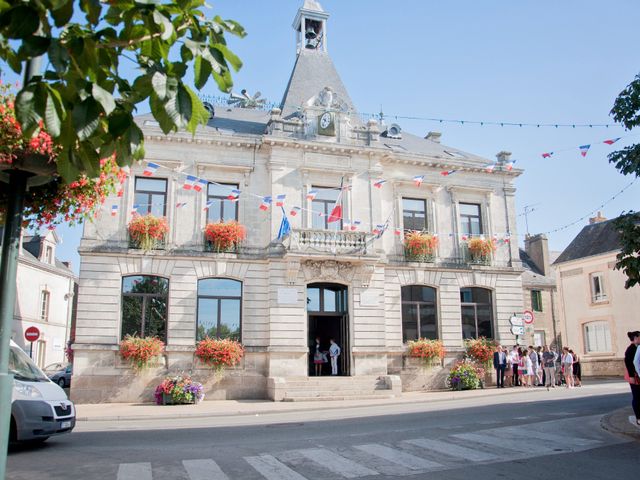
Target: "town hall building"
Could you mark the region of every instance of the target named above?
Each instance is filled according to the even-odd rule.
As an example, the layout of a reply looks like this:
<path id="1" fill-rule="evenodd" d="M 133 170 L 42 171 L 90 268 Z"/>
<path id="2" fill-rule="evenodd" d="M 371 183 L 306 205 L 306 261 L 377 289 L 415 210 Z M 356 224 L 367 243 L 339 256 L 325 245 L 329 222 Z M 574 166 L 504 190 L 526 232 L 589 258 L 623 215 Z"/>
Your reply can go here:
<path id="1" fill-rule="evenodd" d="M 376 393 L 420 388 L 407 355 L 407 342 L 420 337 L 443 340 L 450 360 L 462 351 L 464 339 L 485 336 L 513 346 L 509 318 L 523 309 L 522 269 L 517 242 L 513 180 L 523 172 L 513 167 L 508 151 L 491 160 L 444 145 L 438 132 L 417 136 L 381 119 L 362 119 L 328 53 L 329 16 L 315 0 L 305 0 L 294 21 L 298 55 L 279 107 L 267 108 L 243 103 L 210 105 L 212 119 L 193 136 L 185 132 L 164 135 L 150 114 L 137 118 L 145 136 L 146 159 L 133 167 L 121 194 L 110 197 L 99 220 L 86 224 L 80 248 L 81 261 L 74 352 L 73 399 L 78 402 L 149 401 L 156 385 L 168 373 L 188 372 L 204 383 L 208 399 L 269 398 L 276 400 L 296 399 L 322 386 L 314 376 L 310 347 L 318 337 L 326 351 L 331 337 L 341 348 L 337 378 L 326 378 L 334 392 Z M 234 338 L 246 347 L 242 363 L 219 376 L 194 362 L 195 343 L 205 335 Z M 157 335 L 167 344 L 161 365 L 136 373 L 119 357 L 118 344 L 126 334 Z M 164 216 L 170 228 L 161 246 L 148 252 L 132 247 L 127 227 L 134 214 Z M 208 223 L 235 220 L 246 228 L 246 239 L 233 252 L 212 252 L 202 232 Z M 429 256 L 408 255 L 402 239 L 413 230 L 429 235 L 435 247 Z M 496 247 L 479 260 L 468 248 L 474 238 Z"/>

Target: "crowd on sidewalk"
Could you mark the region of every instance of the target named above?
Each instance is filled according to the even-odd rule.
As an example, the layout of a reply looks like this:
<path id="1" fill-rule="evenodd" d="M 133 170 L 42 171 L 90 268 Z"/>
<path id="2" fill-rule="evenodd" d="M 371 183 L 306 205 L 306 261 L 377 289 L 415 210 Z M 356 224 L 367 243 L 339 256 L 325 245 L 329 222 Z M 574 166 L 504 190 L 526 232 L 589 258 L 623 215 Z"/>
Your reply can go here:
<path id="1" fill-rule="evenodd" d="M 493 365 L 496 372 L 496 382 L 497 388 L 512 387 L 540 387 L 555 388 L 563 385 L 567 388 L 582 387 L 582 380 L 580 360 L 577 354 L 570 348 L 564 347 L 560 354 L 548 346 L 526 347 L 515 345 L 510 351 L 505 347 L 498 345 L 493 357 Z"/>

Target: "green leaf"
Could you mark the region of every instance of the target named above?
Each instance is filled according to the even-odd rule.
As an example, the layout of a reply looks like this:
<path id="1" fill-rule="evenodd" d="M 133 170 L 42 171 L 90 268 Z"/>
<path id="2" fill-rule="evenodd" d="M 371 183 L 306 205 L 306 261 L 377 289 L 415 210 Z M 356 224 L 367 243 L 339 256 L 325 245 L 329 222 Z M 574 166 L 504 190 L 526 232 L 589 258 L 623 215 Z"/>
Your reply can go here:
<path id="1" fill-rule="evenodd" d="M 48 132 L 54 137 L 60 136 L 61 130 L 61 125 L 66 113 L 62 99 L 59 92 L 46 83 L 45 86 L 47 92 L 45 112 L 45 126 Z"/>
<path id="2" fill-rule="evenodd" d="M 200 56 L 198 56 L 194 63 L 194 82 L 197 89 L 200 90 L 205 86 L 212 73 L 211 64 Z"/>
<path id="3" fill-rule="evenodd" d="M 53 66 L 56 72 L 60 74 L 64 74 L 67 70 L 70 60 L 70 58 L 66 48 L 63 47 L 58 39 L 52 39 L 48 50 L 48 54 L 49 60 Z"/>
<path id="4" fill-rule="evenodd" d="M 241 60 L 225 45 L 218 43 L 211 46 L 221 52 L 225 60 L 233 67 L 235 71 L 238 71 L 243 65 Z"/>
<path id="5" fill-rule="evenodd" d="M 15 106 L 16 114 L 16 118 L 20 123 L 25 137 L 30 137 L 38 126 L 41 117 L 37 112 L 37 100 L 36 93 L 39 92 L 35 83 L 32 83 L 25 86 L 19 93 L 16 98 Z"/>
<path id="6" fill-rule="evenodd" d="M 49 47 L 51 42 L 51 38 L 47 37 L 33 35 L 23 40 L 21 45 L 19 49 L 19 54 L 22 58 L 26 59 L 35 57 L 39 56 L 43 54 L 47 51 Z"/>
<path id="7" fill-rule="evenodd" d="M 116 107 L 116 104 L 113 97 L 111 93 L 94 83 L 92 87 L 92 94 L 95 100 L 99 102 L 103 109 L 106 115 L 110 115 Z"/>
<path id="8" fill-rule="evenodd" d="M 173 24 L 171 22 L 167 17 L 158 10 L 153 10 L 153 19 L 155 23 L 163 28 L 163 32 L 160 38 L 165 41 L 170 39 L 174 32 Z"/>
<path id="9" fill-rule="evenodd" d="M 201 101 L 193 90 L 185 86 L 185 88 L 189 96 L 191 101 L 191 105 L 192 115 L 189 123 L 186 128 L 194 135 L 198 125 L 206 125 L 210 117 L 209 113 L 204 107 Z"/>
<path id="10" fill-rule="evenodd" d="M 108 121 L 109 125 L 108 130 L 110 135 L 111 135 L 115 138 L 121 137 L 130 128 L 133 121 L 130 114 L 120 108 L 110 115 Z"/>
<path id="11" fill-rule="evenodd" d="M 155 72 L 151 78 L 151 84 L 155 93 L 158 97 L 159 100 L 164 101 L 167 97 L 168 90 L 167 79 L 168 79 L 167 75 L 161 72 Z"/>
<path id="12" fill-rule="evenodd" d="M 184 85 L 180 82 L 176 93 L 177 94 L 167 99 L 165 109 L 174 124 L 180 128 L 188 127 L 192 117 L 192 102 L 189 93 Z"/>
<path id="13" fill-rule="evenodd" d="M 86 18 L 92 25 L 96 25 L 99 23 L 101 11 L 102 7 L 99 0 L 81 0 L 80 3 L 82 11 L 86 14 Z"/>
<path id="14" fill-rule="evenodd" d="M 100 114 L 102 110 L 100 106 L 92 97 L 86 99 L 79 104 L 74 106 L 72 113 L 72 118 L 74 127 L 79 139 L 82 141 L 87 139 L 95 132 L 99 125 L 100 118 Z"/>
<path id="15" fill-rule="evenodd" d="M 0 15 L 0 27 L 5 27 L 3 33 L 7 38 L 19 39 L 23 39 L 32 35 L 38 30 L 40 23 L 38 12 L 28 5 L 19 5 Z"/>
<path id="16" fill-rule="evenodd" d="M 80 174 L 80 170 L 70 161 L 69 156 L 69 151 L 65 149 L 61 152 L 59 154 L 56 160 L 56 164 L 58 173 L 62 176 L 63 180 L 67 183 L 71 183 L 78 178 Z"/>
<path id="17" fill-rule="evenodd" d="M 66 25 L 70 21 L 73 14 L 73 0 L 68 0 L 59 8 L 51 11 L 51 14 L 57 27 L 62 27 Z"/>
<path id="18" fill-rule="evenodd" d="M 159 122 L 160 127 L 165 135 L 171 132 L 176 130 L 176 126 L 167 112 L 165 108 L 165 103 L 159 99 L 155 93 L 151 93 L 149 105 L 150 103 L 151 110 L 155 120 Z"/>

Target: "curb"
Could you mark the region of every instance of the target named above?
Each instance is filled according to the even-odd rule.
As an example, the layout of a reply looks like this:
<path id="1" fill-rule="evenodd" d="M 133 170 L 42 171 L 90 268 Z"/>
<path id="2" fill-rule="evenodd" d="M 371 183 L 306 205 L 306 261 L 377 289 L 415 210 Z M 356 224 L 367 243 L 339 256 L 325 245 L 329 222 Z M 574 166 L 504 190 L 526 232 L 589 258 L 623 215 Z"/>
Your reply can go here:
<path id="1" fill-rule="evenodd" d="M 626 436 L 634 439 L 640 441 L 640 428 L 633 425 L 629 422 L 629 417 L 634 415 L 631 407 L 626 407 L 614 411 L 601 417 L 601 427 L 605 430 L 611 433 Z"/>

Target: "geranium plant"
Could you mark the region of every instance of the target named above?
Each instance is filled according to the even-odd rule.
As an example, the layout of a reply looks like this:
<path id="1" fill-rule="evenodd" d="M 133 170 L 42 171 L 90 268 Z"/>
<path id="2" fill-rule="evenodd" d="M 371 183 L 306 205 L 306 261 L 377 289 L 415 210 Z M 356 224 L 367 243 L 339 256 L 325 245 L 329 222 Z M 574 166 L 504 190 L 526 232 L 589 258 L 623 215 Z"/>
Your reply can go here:
<path id="1" fill-rule="evenodd" d="M 204 229 L 204 233 L 207 244 L 209 250 L 217 252 L 223 252 L 236 251 L 241 243 L 246 237 L 246 230 L 244 226 L 234 221 L 225 222 L 208 223 Z"/>
<path id="2" fill-rule="evenodd" d="M 135 336 L 127 335 L 120 343 L 119 349 L 121 357 L 128 362 L 137 370 L 141 370 L 149 366 L 154 359 L 163 353 L 165 344 L 158 337 L 146 337 L 142 338 Z"/>
<path id="3" fill-rule="evenodd" d="M 438 238 L 434 235 L 422 232 L 414 231 L 405 235 L 404 242 L 405 254 L 407 259 L 419 261 L 432 261 L 435 255 L 438 243 Z"/>
<path id="4" fill-rule="evenodd" d="M 485 262 L 491 259 L 492 254 L 496 251 L 496 246 L 492 239 L 487 239 L 481 238 L 471 238 L 467 244 L 471 257 L 473 261 Z"/>
<path id="5" fill-rule="evenodd" d="M 208 366 L 220 372 L 226 367 L 232 367 L 238 364 L 244 355 L 244 347 L 240 342 L 230 339 L 220 339 L 207 337 L 197 343 L 195 353 L 195 357 Z"/>
<path id="6" fill-rule="evenodd" d="M 178 375 L 173 377 L 166 377 L 161 384 L 156 387 L 154 394 L 157 405 L 177 404 L 187 404 L 198 403 L 204 399 L 204 389 L 201 383 L 193 381 L 189 375 Z"/>
<path id="7" fill-rule="evenodd" d="M 128 230 L 132 244 L 146 252 L 157 248 L 162 245 L 169 230 L 167 220 L 163 217 L 156 217 L 150 213 L 143 216 L 135 214 L 129 223 Z"/>
<path id="8" fill-rule="evenodd" d="M 448 378 L 448 381 L 452 389 L 457 390 L 463 390 L 476 389 L 482 386 L 482 382 L 484 377 L 484 369 L 472 361 L 467 359 L 456 363 L 450 371 Z"/>
<path id="9" fill-rule="evenodd" d="M 484 337 L 480 337 L 476 339 L 469 339 L 465 341 L 465 347 L 467 356 L 482 365 L 488 364 L 493 358 L 493 354 L 495 351 L 497 344 L 494 340 L 488 339 Z"/>
<path id="10" fill-rule="evenodd" d="M 420 358 L 428 365 L 441 362 L 446 353 L 442 340 L 432 340 L 421 338 L 408 342 L 408 355 L 413 358 Z"/>

